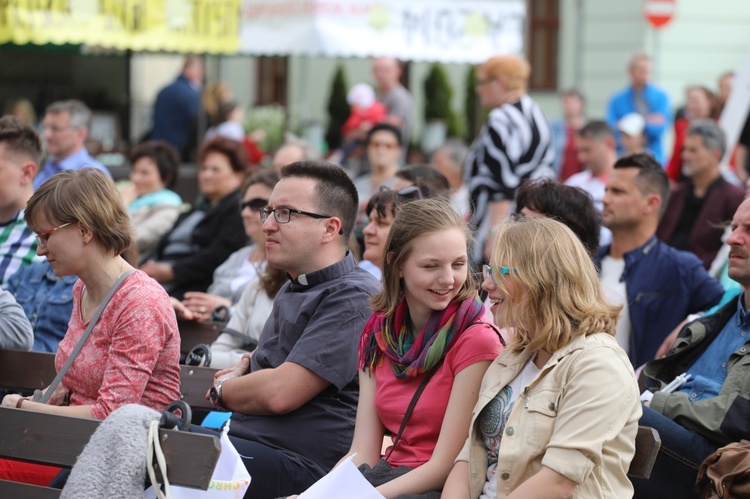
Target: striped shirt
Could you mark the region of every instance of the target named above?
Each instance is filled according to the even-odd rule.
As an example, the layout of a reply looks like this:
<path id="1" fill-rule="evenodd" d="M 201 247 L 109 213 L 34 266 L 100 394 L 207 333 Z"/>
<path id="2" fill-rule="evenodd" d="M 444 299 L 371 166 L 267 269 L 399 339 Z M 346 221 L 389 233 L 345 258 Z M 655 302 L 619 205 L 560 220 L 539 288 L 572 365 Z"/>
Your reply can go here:
<path id="1" fill-rule="evenodd" d="M 471 258 L 474 263 L 481 263 L 484 244 L 490 232 L 489 204 L 494 201 L 513 200 L 517 189 L 523 181 L 529 178 L 554 177 L 553 163 L 554 155 L 551 130 L 545 117 L 538 105 L 529 96 L 524 96 L 518 102 L 505 104 L 491 111 L 488 120 L 473 143 L 465 164 L 466 183 L 469 189 L 472 213 L 471 223 L 475 231 L 475 243 L 472 249 Z"/>
<path id="2" fill-rule="evenodd" d="M 0 224 L 0 281 L 4 287 L 9 277 L 13 275 L 21 266 L 29 264 L 33 261 L 41 261 L 44 259 L 36 256 L 37 240 L 34 233 L 29 229 L 24 219 L 24 210 L 20 210 L 16 215 L 7 222 Z"/>

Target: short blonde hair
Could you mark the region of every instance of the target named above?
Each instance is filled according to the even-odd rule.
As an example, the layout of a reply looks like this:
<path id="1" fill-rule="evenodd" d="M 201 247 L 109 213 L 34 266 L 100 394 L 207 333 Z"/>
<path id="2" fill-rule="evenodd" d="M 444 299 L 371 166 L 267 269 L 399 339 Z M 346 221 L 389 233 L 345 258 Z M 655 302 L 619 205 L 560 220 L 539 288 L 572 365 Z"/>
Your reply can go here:
<path id="1" fill-rule="evenodd" d="M 399 206 L 386 243 L 382 291 L 372 298 L 372 309 L 390 316 L 395 312 L 404 293 L 403 283 L 398 273 L 403 262 L 411 255 L 415 239 L 423 235 L 443 230 L 456 228 L 462 231 L 466 239 L 467 249 L 471 241 L 471 233 L 467 225 L 452 207 L 450 201 L 439 197 L 427 199 L 410 201 Z M 477 281 L 470 268 L 468 268 L 466 281 L 453 300 L 462 301 L 476 295 Z"/>
<path id="2" fill-rule="evenodd" d="M 37 233 L 40 217 L 44 217 L 48 222 L 60 225 L 79 222 L 91 230 L 96 240 L 107 250 L 116 255 L 121 254 L 131 246 L 133 240 L 130 219 L 119 194 L 112 180 L 102 171 L 92 168 L 84 168 L 80 170 L 65 170 L 54 175 L 37 189 L 28 202 L 24 216 L 28 226 Z"/>
<path id="3" fill-rule="evenodd" d="M 513 291 L 509 294 L 505 326 L 516 328 L 516 332 L 512 347 L 514 352 L 519 353 L 524 350 L 555 352 L 570 342 L 574 337 L 601 332 L 613 335 L 621 307 L 610 303 L 605 297 L 593 264 L 583 245 L 571 230 L 562 223 L 546 218 L 517 218 L 500 226 L 495 236 L 491 261 L 493 268 L 504 266 L 515 270 L 497 279 L 498 285 L 508 293 L 508 288 L 504 283 L 511 282 L 515 285 Z"/>
<path id="4" fill-rule="evenodd" d="M 490 58 L 479 66 L 477 70 L 482 72 L 489 77 L 502 79 L 503 84 L 507 91 L 525 90 L 531 73 L 531 65 L 524 59 L 514 55 L 501 55 Z"/>

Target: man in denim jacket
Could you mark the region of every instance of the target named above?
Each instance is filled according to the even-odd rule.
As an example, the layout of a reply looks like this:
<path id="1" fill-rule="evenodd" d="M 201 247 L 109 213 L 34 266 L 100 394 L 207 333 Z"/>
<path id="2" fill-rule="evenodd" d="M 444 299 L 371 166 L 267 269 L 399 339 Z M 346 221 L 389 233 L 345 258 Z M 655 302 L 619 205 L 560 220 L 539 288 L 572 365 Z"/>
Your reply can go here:
<path id="1" fill-rule="evenodd" d="M 76 275 L 57 277 L 48 263 L 43 261 L 23 267 L 10 278 L 6 289 L 14 295 L 34 329 L 34 341 L 32 350 L 46 352 L 56 352 L 60 341 L 66 333 L 73 307 L 72 288 L 77 279 Z"/>
<path id="2" fill-rule="evenodd" d="M 621 347 L 627 352 L 634 366 L 639 366 L 653 359 L 658 348 L 664 339 L 688 314 L 706 310 L 719 301 L 723 293 L 721 285 L 707 274 L 700 260 L 693 254 L 677 250 L 658 240 L 655 233 L 669 195 L 669 186 L 666 174 L 659 164 L 649 154 L 635 154 L 617 160 L 606 185 L 603 203 L 602 221 L 613 233 L 613 244 L 601 248 L 595 260 L 600 270 L 600 279 L 609 299 L 624 306 L 616 331 L 616 338 Z"/>
<path id="3" fill-rule="evenodd" d="M 728 276 L 741 284 L 744 292 L 715 313 L 687 325 L 681 332 L 667 357 L 647 363 L 640 379 L 641 387 L 646 390 L 642 396 L 645 405 L 640 424 L 655 427 L 661 436 L 662 444 L 650 480 L 633 480 L 637 498 L 689 497 L 693 496 L 693 484 L 702 460 L 721 446 L 750 437 L 750 333 L 750 316 L 747 312 L 750 301 L 750 200 L 744 200 L 735 214 L 732 226 L 733 232 L 726 240 L 730 247 Z M 660 391 L 682 373 L 690 374 L 689 380 L 670 392 Z"/>

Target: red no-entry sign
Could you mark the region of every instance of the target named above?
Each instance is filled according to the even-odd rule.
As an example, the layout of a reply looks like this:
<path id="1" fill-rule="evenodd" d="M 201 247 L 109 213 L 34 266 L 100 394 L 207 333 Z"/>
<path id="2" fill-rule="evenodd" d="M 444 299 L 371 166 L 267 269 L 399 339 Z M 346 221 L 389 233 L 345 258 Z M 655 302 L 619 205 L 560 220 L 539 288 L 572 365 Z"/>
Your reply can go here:
<path id="1" fill-rule="evenodd" d="M 645 17 L 653 27 L 658 28 L 662 27 L 671 21 L 674 15 L 676 8 L 676 0 L 644 0 L 644 15 Z"/>

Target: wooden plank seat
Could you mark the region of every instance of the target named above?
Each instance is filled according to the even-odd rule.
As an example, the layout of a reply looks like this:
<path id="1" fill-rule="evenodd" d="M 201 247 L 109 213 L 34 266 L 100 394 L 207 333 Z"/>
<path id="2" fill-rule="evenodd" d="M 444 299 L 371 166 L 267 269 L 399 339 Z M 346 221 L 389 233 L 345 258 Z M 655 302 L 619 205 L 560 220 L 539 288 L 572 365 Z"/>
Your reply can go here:
<path id="1" fill-rule="evenodd" d="M 54 364 L 54 355 L 49 353 L 6 350 L 0 349 L 0 388 L 20 390 L 30 390 L 47 387 L 55 375 Z M 206 391 L 211 386 L 216 369 L 188 366 L 181 366 L 181 398 L 193 408 L 214 410 L 213 406 L 205 398 Z M 661 441 L 657 431 L 651 427 L 640 426 L 636 438 L 636 452 L 628 472 L 629 476 L 648 479 L 661 446 Z"/>
<path id="2" fill-rule="evenodd" d="M 95 420 L 42 413 L 18 409 L 0 407 L 0 425 L 3 429 L 0 439 L 0 457 L 67 468 L 71 468 L 100 423 Z M 161 429 L 160 441 L 167 465 L 167 476 L 171 484 L 207 490 L 221 449 L 218 437 L 201 434 Z M 33 499 L 50 499 L 59 497 L 61 490 L 0 480 L 0 497 L 21 497 Z M 162 478 L 157 465 L 157 477 Z"/>
<path id="3" fill-rule="evenodd" d="M 31 391 L 47 387 L 55 377 L 56 373 L 54 366 L 54 354 L 43 352 L 32 352 L 0 349 L 0 389 Z M 212 384 L 214 375 L 218 371 L 209 368 L 181 365 L 180 370 L 180 388 L 182 400 L 194 408 L 215 410 L 214 406 L 205 399 L 205 394 Z"/>

